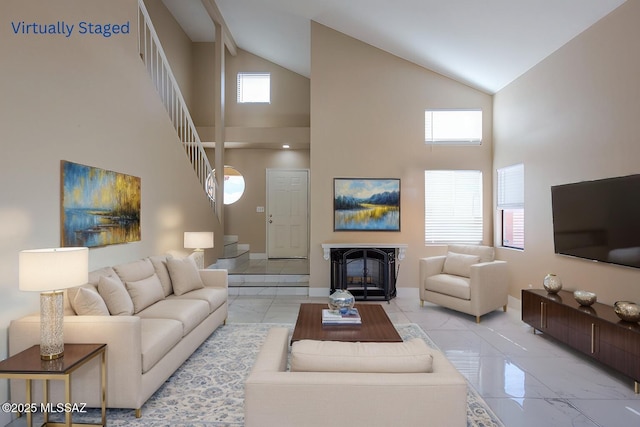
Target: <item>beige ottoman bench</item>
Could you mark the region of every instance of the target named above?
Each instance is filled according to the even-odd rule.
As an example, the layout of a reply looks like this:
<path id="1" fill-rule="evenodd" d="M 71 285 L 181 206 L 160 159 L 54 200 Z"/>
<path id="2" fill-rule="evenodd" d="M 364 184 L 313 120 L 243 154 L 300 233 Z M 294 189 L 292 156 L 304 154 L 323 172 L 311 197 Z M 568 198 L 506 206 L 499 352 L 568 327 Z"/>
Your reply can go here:
<path id="1" fill-rule="evenodd" d="M 466 414 L 467 384 L 465 379 L 441 353 L 428 347 L 421 339 L 400 343 L 352 343 L 303 340 L 294 343 L 291 352 L 291 369 L 287 370 L 289 330 L 285 328 L 273 328 L 269 332 L 245 385 L 245 426 L 277 426 L 308 427 L 341 424 L 352 426 L 466 426 Z"/>

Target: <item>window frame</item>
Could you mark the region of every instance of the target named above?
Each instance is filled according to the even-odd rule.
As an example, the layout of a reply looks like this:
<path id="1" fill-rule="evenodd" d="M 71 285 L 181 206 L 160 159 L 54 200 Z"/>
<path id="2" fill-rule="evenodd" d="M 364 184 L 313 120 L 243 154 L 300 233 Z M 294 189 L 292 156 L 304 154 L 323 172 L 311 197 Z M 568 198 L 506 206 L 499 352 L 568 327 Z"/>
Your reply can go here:
<path id="1" fill-rule="evenodd" d="M 244 178 L 243 174 L 234 167 L 229 165 L 224 165 L 224 179 L 225 183 L 223 186 L 223 205 L 230 205 L 235 203 L 241 199 L 246 189 L 246 181 Z M 208 175 L 205 184 L 206 191 L 210 199 L 215 202 L 215 192 L 216 184 L 215 169 L 213 169 Z M 229 185 L 230 181 L 237 177 L 240 182 L 236 182 L 233 186 Z M 232 193 L 231 189 L 236 190 L 236 193 Z M 237 186 L 241 184 L 241 189 Z"/>
<path id="2" fill-rule="evenodd" d="M 469 145 L 474 146 L 482 144 L 483 128 L 483 110 L 479 108 L 451 109 L 432 109 L 425 109 L 425 145 Z M 441 136 L 452 132 L 454 128 L 457 130 L 463 129 L 464 130 L 461 134 L 448 137 Z M 479 113 L 479 117 L 475 114 L 470 113 Z"/>
<path id="3" fill-rule="evenodd" d="M 479 170 L 425 170 L 425 225 L 424 236 L 425 245 L 456 244 L 481 244 L 484 236 L 483 187 L 483 172 Z M 432 204 L 437 202 L 439 198 L 450 198 L 444 205 L 433 208 Z"/>
<path id="4" fill-rule="evenodd" d="M 525 217 L 524 194 L 524 163 L 517 163 L 496 170 L 496 209 L 500 222 L 500 237 L 501 247 L 519 250 L 525 250 Z M 510 241 L 506 241 L 506 236 L 514 236 L 514 234 L 519 237 L 515 237 Z"/>
<path id="5" fill-rule="evenodd" d="M 238 72 L 236 83 L 237 96 L 236 101 L 240 104 L 271 104 L 271 72 Z M 251 97 L 246 89 L 248 84 L 255 83 L 266 80 L 264 79 L 268 79 L 268 88 L 266 88 L 266 98 L 258 98 L 254 93 Z M 265 92 L 265 87 L 261 89 Z"/>

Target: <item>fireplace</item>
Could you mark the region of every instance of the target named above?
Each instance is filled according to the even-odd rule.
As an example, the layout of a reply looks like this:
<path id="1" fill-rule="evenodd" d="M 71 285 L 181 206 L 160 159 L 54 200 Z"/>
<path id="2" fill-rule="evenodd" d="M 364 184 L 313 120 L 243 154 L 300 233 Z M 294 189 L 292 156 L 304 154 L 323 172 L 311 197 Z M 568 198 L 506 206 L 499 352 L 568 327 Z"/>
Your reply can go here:
<path id="1" fill-rule="evenodd" d="M 325 259 L 331 259 L 331 293 L 338 289 L 345 289 L 352 293 L 357 300 L 383 300 L 388 301 L 396 296 L 397 265 L 404 256 L 404 245 L 368 245 L 322 244 L 325 251 Z"/>

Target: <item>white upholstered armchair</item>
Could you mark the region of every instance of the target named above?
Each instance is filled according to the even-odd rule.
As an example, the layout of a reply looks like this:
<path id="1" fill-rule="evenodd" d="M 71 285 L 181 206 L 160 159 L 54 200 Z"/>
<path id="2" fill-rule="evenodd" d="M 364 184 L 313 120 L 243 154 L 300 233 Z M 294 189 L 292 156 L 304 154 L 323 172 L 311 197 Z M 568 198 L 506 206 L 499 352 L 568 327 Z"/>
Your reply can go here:
<path id="1" fill-rule="evenodd" d="M 419 259 L 419 283 L 421 306 L 427 301 L 458 311 L 475 316 L 479 324 L 481 316 L 501 307 L 506 311 L 508 299 L 508 288 L 507 265 L 505 261 L 498 261 L 494 259 L 494 248 L 486 246 L 462 245 L 449 245 L 447 256 L 438 256 Z"/>

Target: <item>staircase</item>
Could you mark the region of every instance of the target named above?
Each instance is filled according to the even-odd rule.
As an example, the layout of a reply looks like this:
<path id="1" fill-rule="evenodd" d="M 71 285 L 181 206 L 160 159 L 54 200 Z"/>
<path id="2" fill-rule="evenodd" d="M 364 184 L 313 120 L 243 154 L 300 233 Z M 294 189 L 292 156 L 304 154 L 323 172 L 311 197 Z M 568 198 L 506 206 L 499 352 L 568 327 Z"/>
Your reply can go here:
<path id="1" fill-rule="evenodd" d="M 223 268 L 232 271 L 236 271 L 244 264 L 250 261 L 249 245 L 238 243 L 238 236 L 232 235 L 224 235 L 224 248 L 223 255 L 219 257 L 215 268 Z"/>
<path id="2" fill-rule="evenodd" d="M 307 259 L 251 259 L 249 245 L 239 244 L 238 237 L 229 235 L 224 238 L 225 244 L 224 255 L 218 259 L 217 263 L 210 266 L 210 268 L 223 268 L 228 270 L 229 276 L 229 295 L 241 295 L 272 296 L 277 295 L 300 296 L 307 296 L 309 285 L 309 265 Z"/>
<path id="3" fill-rule="evenodd" d="M 211 205 L 215 209 L 216 182 L 212 177 L 212 169 L 197 131 L 169 64 L 147 10 L 142 0 L 138 0 L 139 42 L 139 54 L 177 133 L 178 139 L 188 158 Z M 309 277 L 308 260 L 251 260 L 248 245 L 239 245 L 237 236 L 225 236 L 224 254 L 209 268 L 223 268 L 229 270 L 229 295 L 308 295 Z"/>
<path id="4" fill-rule="evenodd" d="M 139 54 L 160 97 L 168 113 L 172 123 L 177 133 L 178 138 L 211 204 L 215 211 L 216 183 L 212 174 L 212 168 L 178 85 L 173 74 L 147 10 L 142 0 L 138 0 L 139 42 Z"/>

